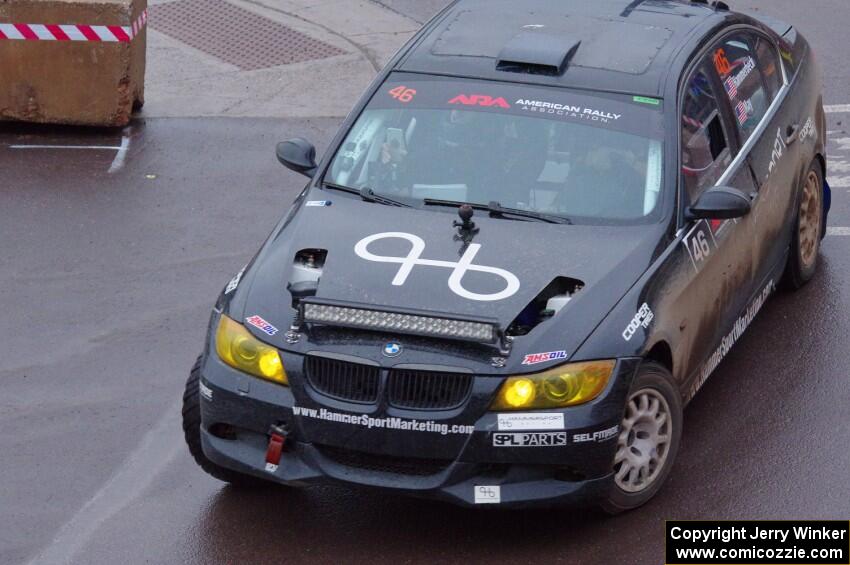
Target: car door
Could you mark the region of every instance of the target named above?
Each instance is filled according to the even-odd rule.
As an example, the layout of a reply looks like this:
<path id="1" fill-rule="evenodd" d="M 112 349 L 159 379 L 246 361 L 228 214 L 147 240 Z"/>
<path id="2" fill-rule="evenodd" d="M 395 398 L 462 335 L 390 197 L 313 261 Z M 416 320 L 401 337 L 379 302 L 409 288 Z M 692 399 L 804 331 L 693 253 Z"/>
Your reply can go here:
<path id="1" fill-rule="evenodd" d="M 798 137 L 804 125 L 783 111 L 783 102 L 787 88 L 778 48 L 769 37 L 755 30 L 741 29 L 727 34 L 716 44 L 714 57 L 717 62 L 713 67 L 714 77 L 723 84 L 726 103 L 733 117 L 735 135 L 741 147 L 741 157 L 746 158 L 754 173 L 756 181 L 756 193 L 747 222 L 751 235 L 749 246 L 753 268 L 753 292 L 757 292 L 767 283 L 767 279 L 784 258 L 790 244 L 791 231 L 787 229 L 789 212 L 796 209 L 797 165 L 800 159 Z"/>
<path id="2" fill-rule="evenodd" d="M 675 309 L 684 315 L 680 323 L 688 354 L 688 371 L 691 383 L 685 397 L 690 399 L 716 365 L 717 351 L 723 351 L 722 343 L 747 300 L 752 288 L 753 268 L 749 245 L 751 224 L 747 219 L 686 221 L 684 211 L 712 186 L 731 186 L 748 194 L 755 193 L 756 186 L 746 158 L 740 154 L 728 104 L 724 103 L 722 86 L 712 68 L 715 63 L 712 50 L 690 73 L 684 82 L 680 106 L 681 130 L 681 179 L 682 245 L 690 264 L 690 281 L 682 290 Z"/>

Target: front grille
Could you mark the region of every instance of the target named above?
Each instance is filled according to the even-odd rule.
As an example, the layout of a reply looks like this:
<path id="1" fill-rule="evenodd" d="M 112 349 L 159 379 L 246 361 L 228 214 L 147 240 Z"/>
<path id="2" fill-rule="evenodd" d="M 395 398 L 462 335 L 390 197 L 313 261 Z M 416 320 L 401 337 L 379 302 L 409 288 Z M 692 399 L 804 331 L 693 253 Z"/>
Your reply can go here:
<path id="1" fill-rule="evenodd" d="M 376 367 L 314 356 L 307 356 L 305 363 L 305 372 L 308 380 L 312 387 L 321 393 L 331 397 L 352 402 L 363 403 L 372 403 L 377 402 L 380 376 L 380 369 Z"/>
<path id="2" fill-rule="evenodd" d="M 463 403 L 468 397 L 472 387 L 473 375 L 453 373 L 432 372 L 409 370 L 394 370 L 389 372 L 388 389 L 389 403 L 395 407 L 412 409 L 435 410 L 455 408 Z"/>
<path id="3" fill-rule="evenodd" d="M 435 459 L 413 458 L 371 454 L 362 452 L 348 450 L 335 447 L 316 445 L 323 455 L 339 464 L 346 466 L 364 470 L 395 474 L 418 476 L 430 476 L 442 472 L 451 464 L 453 460 L 443 459 Z"/>

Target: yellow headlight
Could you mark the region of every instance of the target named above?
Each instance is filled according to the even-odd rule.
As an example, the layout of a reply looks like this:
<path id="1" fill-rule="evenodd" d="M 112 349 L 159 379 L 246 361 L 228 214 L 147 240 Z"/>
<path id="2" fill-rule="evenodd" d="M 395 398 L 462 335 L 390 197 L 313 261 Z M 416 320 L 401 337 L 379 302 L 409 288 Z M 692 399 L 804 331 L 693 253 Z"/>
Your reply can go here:
<path id="1" fill-rule="evenodd" d="M 227 364 L 236 369 L 267 380 L 288 386 L 288 379 L 277 349 L 262 342 L 255 338 L 245 327 L 223 314 L 220 319 L 216 334 L 216 350 L 220 358 Z"/>
<path id="2" fill-rule="evenodd" d="M 615 366 L 615 360 L 606 360 L 568 364 L 554 368 L 538 374 L 509 377 L 502 386 L 489 410 L 497 411 L 561 408 L 586 403 L 598 397 L 606 386 Z"/>

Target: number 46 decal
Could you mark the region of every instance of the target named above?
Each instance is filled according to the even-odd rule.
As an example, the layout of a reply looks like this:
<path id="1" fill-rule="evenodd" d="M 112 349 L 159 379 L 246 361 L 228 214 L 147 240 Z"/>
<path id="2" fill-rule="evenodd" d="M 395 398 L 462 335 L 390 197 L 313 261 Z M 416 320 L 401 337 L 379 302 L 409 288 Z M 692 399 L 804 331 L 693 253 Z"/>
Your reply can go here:
<path id="1" fill-rule="evenodd" d="M 699 272 L 704 264 L 711 256 L 717 248 L 717 243 L 710 225 L 706 220 L 702 220 L 684 237 L 683 243 L 687 250 L 695 270 Z"/>
<path id="2" fill-rule="evenodd" d="M 404 103 L 408 103 L 412 101 L 417 91 L 402 85 L 394 88 L 389 91 L 390 96 L 396 99 L 400 102 Z"/>

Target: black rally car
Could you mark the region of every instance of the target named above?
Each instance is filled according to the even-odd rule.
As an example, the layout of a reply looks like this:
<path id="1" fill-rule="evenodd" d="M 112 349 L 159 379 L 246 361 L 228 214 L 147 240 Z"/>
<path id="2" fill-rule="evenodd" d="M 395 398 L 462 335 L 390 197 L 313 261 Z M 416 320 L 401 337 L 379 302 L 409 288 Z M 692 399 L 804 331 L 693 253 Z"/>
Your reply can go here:
<path id="1" fill-rule="evenodd" d="M 794 289 L 813 277 L 826 222 L 825 129 L 818 70 L 806 40 L 789 25 L 755 20 L 716 3 L 664 0 L 462 0 L 446 8 L 406 45 L 374 82 L 317 165 L 313 146 L 300 138 L 278 145 L 278 158 L 311 179 L 254 259 L 224 288 L 212 315 L 206 347 L 187 383 L 183 423 L 190 452 L 205 471 L 231 483 L 342 481 L 467 504 L 600 503 L 612 513 L 639 506 L 655 494 L 671 470 L 683 424 L 682 410 L 735 343 L 781 280 Z"/>

